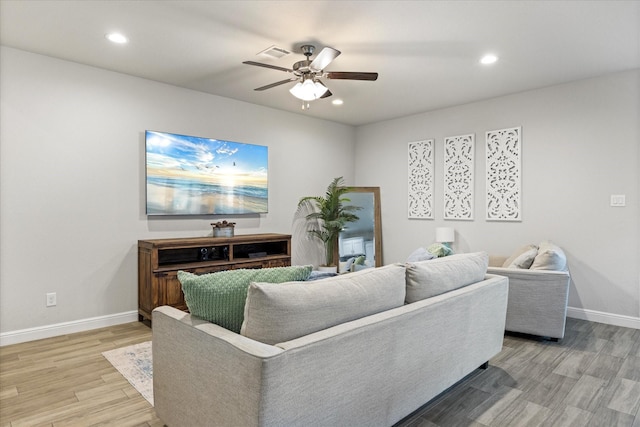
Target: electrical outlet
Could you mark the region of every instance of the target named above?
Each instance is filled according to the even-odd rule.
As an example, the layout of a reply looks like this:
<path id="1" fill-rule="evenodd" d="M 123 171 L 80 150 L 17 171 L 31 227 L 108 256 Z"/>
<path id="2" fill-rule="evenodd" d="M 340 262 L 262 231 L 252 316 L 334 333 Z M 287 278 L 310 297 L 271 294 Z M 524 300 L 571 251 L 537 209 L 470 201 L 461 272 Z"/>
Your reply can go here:
<path id="1" fill-rule="evenodd" d="M 610 206 L 615 207 L 625 207 L 626 205 L 626 195 L 622 194 L 617 194 L 619 195 L 611 195 L 610 200 Z"/>
<path id="2" fill-rule="evenodd" d="M 55 292 L 51 293 L 47 293 L 46 296 L 46 305 L 47 307 L 56 306 L 57 302 L 57 296 Z"/>

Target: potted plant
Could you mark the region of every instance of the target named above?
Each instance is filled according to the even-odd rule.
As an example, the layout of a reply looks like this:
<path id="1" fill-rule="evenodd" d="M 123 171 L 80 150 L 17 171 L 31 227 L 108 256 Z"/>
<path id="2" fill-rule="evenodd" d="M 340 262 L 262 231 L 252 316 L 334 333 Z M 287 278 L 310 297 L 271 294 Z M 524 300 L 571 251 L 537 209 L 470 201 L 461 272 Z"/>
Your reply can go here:
<path id="1" fill-rule="evenodd" d="M 304 204 L 311 203 L 314 207 L 314 212 L 310 213 L 305 217 L 309 224 L 308 233 L 323 242 L 325 254 L 325 266 L 330 267 L 337 267 L 336 254 L 339 234 L 346 224 L 350 222 L 356 221 L 360 218 L 352 212 L 362 209 L 358 206 L 344 205 L 351 201 L 343 195 L 351 191 L 351 187 L 344 187 L 343 177 L 336 177 L 329 185 L 324 196 L 309 196 L 301 198 L 298 204 L 299 210 Z"/>

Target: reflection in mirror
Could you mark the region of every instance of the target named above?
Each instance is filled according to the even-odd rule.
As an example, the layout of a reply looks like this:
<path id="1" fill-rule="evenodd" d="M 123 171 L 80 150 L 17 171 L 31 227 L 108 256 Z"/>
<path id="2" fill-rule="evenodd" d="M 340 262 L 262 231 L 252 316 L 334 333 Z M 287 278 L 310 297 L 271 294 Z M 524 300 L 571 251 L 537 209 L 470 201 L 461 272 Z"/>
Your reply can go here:
<path id="1" fill-rule="evenodd" d="M 340 234 L 338 247 L 340 264 L 338 272 L 343 273 L 374 267 L 382 266 L 381 218 L 380 197 L 379 187 L 351 187 L 351 191 L 344 196 L 351 200 L 345 204 L 357 206 L 363 208 L 354 213 L 359 217 L 359 221 L 347 223 Z"/>

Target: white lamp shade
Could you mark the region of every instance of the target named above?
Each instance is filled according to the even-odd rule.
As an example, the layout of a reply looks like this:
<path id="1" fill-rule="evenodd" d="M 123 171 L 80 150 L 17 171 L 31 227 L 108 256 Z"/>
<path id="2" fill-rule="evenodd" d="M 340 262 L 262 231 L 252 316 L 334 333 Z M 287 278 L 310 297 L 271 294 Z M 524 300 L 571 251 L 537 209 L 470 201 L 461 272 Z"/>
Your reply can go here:
<path id="1" fill-rule="evenodd" d="M 290 89 L 290 93 L 299 99 L 306 101 L 311 101 L 319 98 L 329 89 L 317 82 L 315 82 L 311 79 L 307 79 L 301 83 L 299 82 Z"/>
<path id="2" fill-rule="evenodd" d="M 454 242 L 455 240 L 455 232 L 454 228 L 448 227 L 437 227 L 436 230 L 436 242 L 443 243 L 447 243 Z"/>

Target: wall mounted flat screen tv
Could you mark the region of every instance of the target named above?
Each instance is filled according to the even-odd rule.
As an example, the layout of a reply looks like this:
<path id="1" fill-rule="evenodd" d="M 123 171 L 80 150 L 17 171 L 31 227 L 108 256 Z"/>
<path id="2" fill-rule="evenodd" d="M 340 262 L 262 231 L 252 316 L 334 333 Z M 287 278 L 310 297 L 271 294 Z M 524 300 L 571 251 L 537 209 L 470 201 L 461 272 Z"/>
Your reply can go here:
<path id="1" fill-rule="evenodd" d="M 268 212 L 268 148 L 264 146 L 154 131 L 145 131 L 146 159 L 146 215 L 207 215 L 256 214 Z"/>

